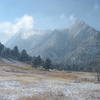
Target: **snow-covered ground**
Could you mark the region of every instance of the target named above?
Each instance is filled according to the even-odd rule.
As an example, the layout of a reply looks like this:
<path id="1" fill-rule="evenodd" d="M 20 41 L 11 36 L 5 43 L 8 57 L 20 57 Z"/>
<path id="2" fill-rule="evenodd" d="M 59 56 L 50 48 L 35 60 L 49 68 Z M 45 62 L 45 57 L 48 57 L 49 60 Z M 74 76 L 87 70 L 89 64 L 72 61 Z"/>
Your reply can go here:
<path id="1" fill-rule="evenodd" d="M 100 100 L 100 92 L 96 92 L 96 90 L 100 89 L 100 84 L 90 83 L 72 83 L 60 81 L 48 80 L 43 80 L 39 81 L 40 80 L 36 81 L 32 82 L 34 83 L 23 84 L 22 82 L 14 81 L 4 81 L 0 82 L 0 100 L 16 100 L 21 98 L 19 97 L 28 96 L 38 95 L 41 94 L 50 93 L 50 95 L 57 95 L 55 96 L 59 95 L 64 96 L 66 98 L 71 98 L 68 100 Z"/>

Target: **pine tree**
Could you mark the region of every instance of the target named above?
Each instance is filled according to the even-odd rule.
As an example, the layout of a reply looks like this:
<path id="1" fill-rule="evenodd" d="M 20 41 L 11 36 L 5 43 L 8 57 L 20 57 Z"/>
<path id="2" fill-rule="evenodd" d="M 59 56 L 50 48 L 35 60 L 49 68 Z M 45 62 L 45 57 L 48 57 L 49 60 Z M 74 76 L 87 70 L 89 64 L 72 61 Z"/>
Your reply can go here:
<path id="1" fill-rule="evenodd" d="M 2 54 L 3 49 L 4 51 L 4 45 L 0 43 L 0 57 Z"/>
<path id="2" fill-rule="evenodd" d="M 51 60 L 48 58 L 47 58 L 44 63 L 44 66 L 42 66 L 46 69 L 50 69 L 52 64 Z"/>
<path id="3" fill-rule="evenodd" d="M 3 56 L 1 57 L 7 58 L 11 58 L 12 57 L 11 54 L 11 50 L 8 48 L 4 48 L 1 55 Z"/>
<path id="4" fill-rule="evenodd" d="M 12 51 L 12 57 L 17 60 L 19 59 L 20 54 L 17 46 L 15 46 Z"/>
<path id="5" fill-rule="evenodd" d="M 33 67 L 37 67 L 42 66 L 43 61 L 42 60 L 40 56 L 36 57 L 33 57 L 32 62 Z"/>
<path id="6" fill-rule="evenodd" d="M 29 61 L 29 56 L 26 51 L 24 48 L 20 54 L 19 60 L 25 62 Z"/>

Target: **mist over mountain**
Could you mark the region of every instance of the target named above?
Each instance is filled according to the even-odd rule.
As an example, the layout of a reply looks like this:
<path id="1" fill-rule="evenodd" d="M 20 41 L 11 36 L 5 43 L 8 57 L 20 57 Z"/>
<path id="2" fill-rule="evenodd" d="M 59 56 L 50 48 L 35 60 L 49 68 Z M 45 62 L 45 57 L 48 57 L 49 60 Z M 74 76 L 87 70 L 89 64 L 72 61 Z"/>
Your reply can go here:
<path id="1" fill-rule="evenodd" d="M 46 58 L 48 57 L 55 63 L 62 63 L 70 65 L 72 64 L 79 65 L 84 65 L 84 66 L 91 63 L 96 56 L 100 51 L 100 32 L 96 30 L 84 22 L 82 21 L 77 20 L 71 27 L 67 29 L 57 30 L 46 30 L 42 31 L 42 30 L 33 31 L 33 32 L 37 33 L 32 35 L 27 38 L 23 38 L 21 35 L 23 34 L 21 33 L 17 34 L 10 39 L 6 44 L 6 46 L 11 48 L 15 46 L 16 45 L 21 49 L 26 49 L 30 55 L 36 56 L 40 55 L 42 58 Z"/>

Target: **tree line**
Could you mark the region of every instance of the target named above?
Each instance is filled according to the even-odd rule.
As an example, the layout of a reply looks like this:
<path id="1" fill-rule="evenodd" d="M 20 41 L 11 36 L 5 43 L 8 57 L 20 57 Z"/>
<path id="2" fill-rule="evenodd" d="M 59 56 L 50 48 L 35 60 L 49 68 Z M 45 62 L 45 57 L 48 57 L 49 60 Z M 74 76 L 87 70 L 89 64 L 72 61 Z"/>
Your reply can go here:
<path id="1" fill-rule="evenodd" d="M 89 72 L 94 71 L 97 73 L 97 80 L 100 81 L 100 53 L 98 54 L 97 55 L 91 63 L 85 67 L 85 66 L 83 67 L 78 65 L 72 64 L 73 65 L 58 64 L 53 64 L 51 60 L 48 58 L 45 59 L 45 60 L 40 57 L 42 56 L 36 56 L 38 57 L 34 56 L 33 57 L 29 55 L 28 55 L 27 51 L 24 49 L 21 51 L 20 52 L 17 46 L 16 46 L 12 49 L 6 47 L 2 44 L 0 42 L 0 57 L 2 58 L 11 59 L 27 63 L 32 64 L 32 67 L 38 68 L 38 67 L 40 68 L 41 67 L 47 70 L 52 69 L 62 70 L 77 71 L 91 71 Z"/>
<path id="2" fill-rule="evenodd" d="M 16 60 L 27 63 L 32 64 L 32 67 L 38 68 L 38 67 L 40 68 L 41 67 L 47 70 L 52 69 L 62 70 L 77 71 L 91 71 L 89 72 L 95 71 L 97 74 L 97 80 L 100 81 L 100 53 L 98 54 L 97 55 L 91 63 L 85 67 L 84 65 L 84 68 L 81 64 L 81 66 L 73 64 L 70 65 L 66 64 L 67 65 L 63 64 L 53 64 L 51 60 L 48 58 L 45 59 L 45 60 L 40 57 L 42 56 L 36 56 L 38 57 L 33 56 L 33 57 L 29 55 L 28 54 L 26 50 L 24 49 L 21 51 L 20 52 L 17 46 L 16 46 L 12 49 L 6 47 L 2 44 L 0 42 L 0 57 L 3 58 Z"/>
<path id="3" fill-rule="evenodd" d="M 37 68 L 38 67 L 42 67 L 46 69 L 50 69 L 52 65 L 52 63 L 50 59 L 48 58 L 47 57 L 44 61 L 40 56 L 35 57 L 34 55 L 33 57 L 29 55 L 25 49 L 24 49 L 21 51 L 20 52 L 17 46 L 16 46 L 12 49 L 5 47 L 1 42 L 0 45 L 0 57 L 2 58 L 11 59 L 23 62 L 28 63 L 33 65 L 31 66 Z"/>

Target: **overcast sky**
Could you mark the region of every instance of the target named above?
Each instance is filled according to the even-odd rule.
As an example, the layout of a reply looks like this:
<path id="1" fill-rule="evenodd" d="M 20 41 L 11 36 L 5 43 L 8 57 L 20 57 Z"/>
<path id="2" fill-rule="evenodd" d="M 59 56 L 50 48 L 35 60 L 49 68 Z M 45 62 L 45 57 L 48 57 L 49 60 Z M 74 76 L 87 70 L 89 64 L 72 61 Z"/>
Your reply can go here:
<path id="1" fill-rule="evenodd" d="M 83 20 L 90 25 L 98 30 L 100 30 L 100 0 L 0 0 L 0 41 L 3 42 L 7 40 L 12 36 L 17 33 L 23 30 L 25 32 L 34 29 L 55 29 L 55 28 L 59 29 L 66 28 L 77 19 L 79 19 Z"/>

